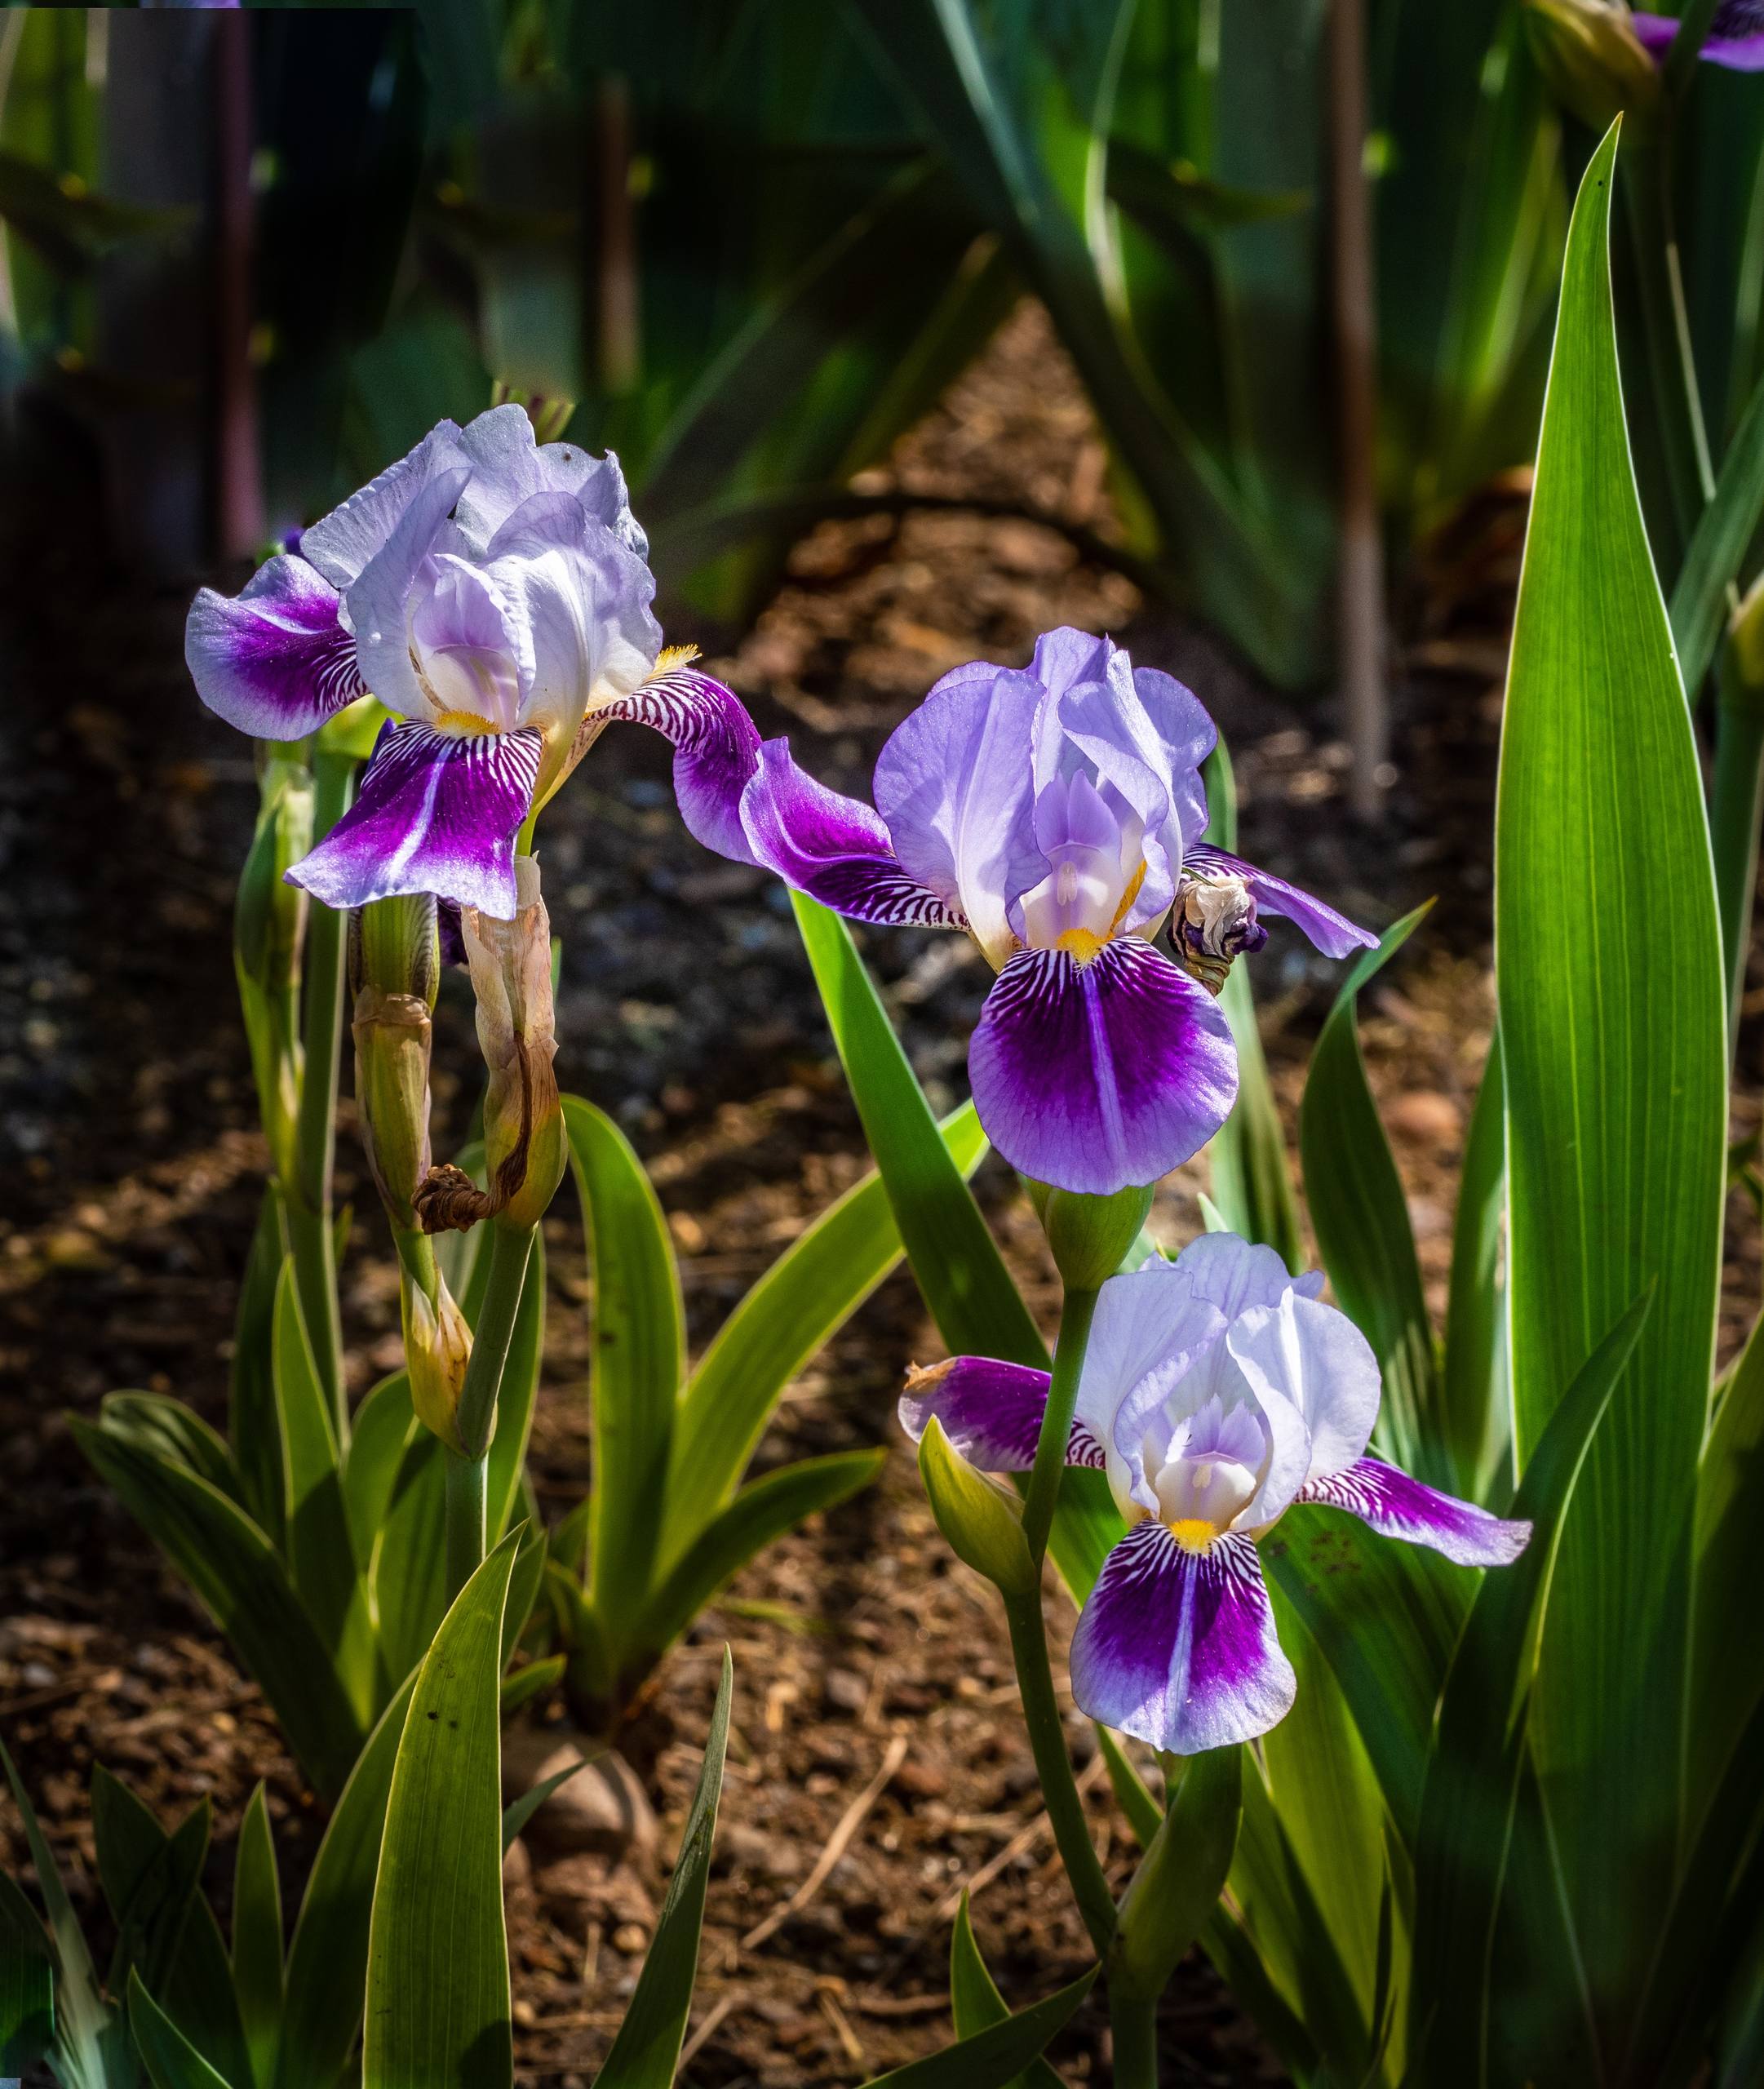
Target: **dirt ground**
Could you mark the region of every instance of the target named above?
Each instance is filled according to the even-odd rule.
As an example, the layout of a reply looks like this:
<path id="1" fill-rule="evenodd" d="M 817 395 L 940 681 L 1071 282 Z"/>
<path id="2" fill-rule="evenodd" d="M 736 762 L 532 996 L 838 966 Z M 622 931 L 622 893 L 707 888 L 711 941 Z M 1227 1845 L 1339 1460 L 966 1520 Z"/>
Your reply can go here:
<path id="1" fill-rule="evenodd" d="M 78 1458 L 63 1419 L 122 1385 L 171 1390 L 222 1419 L 233 1304 L 263 1165 L 228 948 L 231 890 L 255 805 L 249 748 L 200 711 L 180 666 L 184 588 L 149 595 L 91 565 L 75 491 L 45 498 L 9 578 L 0 638 L 11 700 L 0 719 L 0 1133 L 8 1188 L 0 1251 L 0 1723 L 96 1935 L 103 1936 L 84 1790 L 100 1760 L 169 1816 L 206 1796 L 216 1811 L 208 1887 L 224 1911 L 234 1834 L 252 1785 L 265 1778 L 292 1909 L 321 1822 L 264 1705 L 197 1606 Z M 675 1657 L 629 1745 L 673 1848 L 695 1774 L 723 1642 L 734 1645 L 738 1699 L 686 2076 L 701 2085 L 849 2083 L 945 2042 L 949 1923 L 965 1883 L 983 1952 L 1018 2005 L 1072 1978 L 1089 1955 L 1048 1839 L 995 1606 L 937 1538 L 892 1415 L 902 1367 L 938 1351 L 909 1276 L 893 1277 L 789 1390 L 760 1463 L 875 1442 L 892 1451 L 877 1487 L 756 1561 Z M 786 583 L 751 634 L 711 662 L 827 782 L 862 793 L 881 739 L 941 672 L 977 654 L 1015 661 L 1054 623 L 1106 628 L 1193 685 L 1219 717 L 1238 757 L 1244 851 L 1378 925 L 1434 894 L 1434 916 L 1363 1009 L 1365 1048 L 1408 1191 L 1432 1305 L 1443 1311 L 1456 1159 L 1489 1036 L 1490 833 L 1503 644 L 1522 523 L 1522 490 L 1491 492 L 1432 552 L 1405 613 L 1391 805 L 1375 832 L 1347 821 L 1331 708 L 1274 700 L 1220 650 L 1039 526 L 940 512 L 823 526 L 796 551 Z M 862 1169 L 862 1142 L 782 892 L 766 878 L 700 851 L 677 827 L 661 743 L 623 728 L 606 736 L 545 823 L 541 849 L 564 961 L 559 1075 L 620 1116 L 650 1164 L 680 1250 L 695 1348 L 783 1244 Z M 585 2085 L 617 2026 L 666 1882 L 661 1862 L 560 1856 L 533 1835 L 510 1868 L 518 2080 L 533 2089 Z M 1038 311 L 1027 307 L 891 465 L 906 490 L 1026 503 L 1106 528 L 1102 446 Z M 547 1517 L 578 1500 L 588 1460 L 583 1252 L 569 1191 L 548 1224 L 551 1315 L 531 1468 Z M 902 930 L 864 939 L 934 1100 L 960 1097 L 965 1041 L 990 978 L 957 938 Z M 1172 1984 L 1161 2021 L 1168 2083 L 1271 2085 L 1283 2077 L 1198 1956 Z M 397 1280 L 371 1191 L 346 1127 L 339 1188 L 357 1211 L 343 1284 L 356 1390 L 397 1360 Z M 1289 1124 L 1336 971 L 1279 927 L 1255 974 L 1275 1081 Z M 982 1196 L 1044 1320 L 1055 1295 L 1032 1218 L 995 1161 Z M 461 1127 L 472 1066 L 468 995 L 451 982 L 441 1017 L 438 1151 Z M 742 1940 L 802 1883 L 900 1735 L 906 1751 L 823 1884 L 765 1940 Z M 1075 1712 L 1070 1732 L 1112 1875 L 1124 1880 L 1132 1851 Z M 1106 2023 L 1087 2007 L 1054 2052 L 1068 2080 L 1107 2079 Z M 1735 1203 L 1728 1342 L 1758 1290 L 1757 1228 Z M 1172 1243 L 1195 1231 L 1203 1161 L 1165 1186 L 1155 1218 Z M 0 1862 L 23 1869 L 21 1840 L 2 1809 Z M 1050 1587 L 1048 1611 L 1063 1639 L 1070 1608 Z M 1764 1071 L 1748 1033 L 1746 1087 Z"/>

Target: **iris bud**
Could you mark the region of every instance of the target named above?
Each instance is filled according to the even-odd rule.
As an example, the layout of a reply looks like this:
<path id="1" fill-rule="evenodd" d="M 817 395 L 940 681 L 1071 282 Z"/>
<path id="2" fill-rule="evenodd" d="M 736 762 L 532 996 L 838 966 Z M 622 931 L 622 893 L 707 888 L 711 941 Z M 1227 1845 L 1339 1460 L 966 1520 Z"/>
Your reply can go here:
<path id="1" fill-rule="evenodd" d="M 1605 4 L 1605 0 L 1526 0 L 1527 28 L 1533 50 L 1555 99 L 1600 135 L 1619 114 L 1627 114 L 1632 135 L 1641 135 L 1651 126 L 1661 94 L 1658 69 L 1632 28 L 1628 7 Z"/>
<path id="2" fill-rule="evenodd" d="M 1764 574 L 1760 574 L 1735 610 L 1728 626 L 1726 670 L 1722 680 L 1722 700 L 1724 704 L 1739 704 L 1751 709 L 1764 707 Z"/>
<path id="3" fill-rule="evenodd" d="M 481 1191 L 456 1168 L 432 1169 L 414 1201 L 424 1231 L 463 1230 L 488 1217 L 515 1231 L 526 1231 L 539 1223 L 558 1187 L 566 1164 L 567 1148 L 553 1062 L 556 1048 L 549 926 L 536 860 L 525 855 L 516 858 L 518 911 L 513 920 L 500 920 L 469 907 L 462 910 L 461 930 L 477 1005 L 477 1032 L 489 1077 L 483 1115 L 486 1188 Z"/>
<path id="4" fill-rule="evenodd" d="M 430 1170 L 429 1094 L 432 1016 L 440 975 L 435 902 L 431 896 L 419 896 L 377 901 L 352 917 L 350 951 L 358 1111 L 371 1174 L 396 1234 L 419 1231 L 412 1199 Z"/>
<path id="5" fill-rule="evenodd" d="M 918 1462 L 929 1503 L 941 1532 L 959 1558 L 1006 1594 L 1022 1594 L 1035 1588 L 1038 1575 L 1022 1527 L 1021 1507 L 987 1480 L 951 1445 L 938 1419 L 933 1416 L 920 1441 Z"/>
<path id="6" fill-rule="evenodd" d="M 472 1348 L 472 1332 L 433 1260 L 432 1246 L 424 1240 L 421 1244 L 433 1282 L 433 1296 L 425 1288 L 422 1276 L 406 1266 L 401 1268 L 401 1300 L 406 1368 L 413 1409 L 424 1425 L 461 1456 L 471 1455 L 458 1432 L 457 1413 Z"/>
<path id="7" fill-rule="evenodd" d="M 1155 1185 L 1132 1186 L 1106 1196 L 1064 1190 L 1031 1181 L 1026 1186 L 1046 1234 L 1057 1266 L 1067 1290 L 1095 1290 L 1119 1271 L 1141 1231 L 1151 1206 Z"/>

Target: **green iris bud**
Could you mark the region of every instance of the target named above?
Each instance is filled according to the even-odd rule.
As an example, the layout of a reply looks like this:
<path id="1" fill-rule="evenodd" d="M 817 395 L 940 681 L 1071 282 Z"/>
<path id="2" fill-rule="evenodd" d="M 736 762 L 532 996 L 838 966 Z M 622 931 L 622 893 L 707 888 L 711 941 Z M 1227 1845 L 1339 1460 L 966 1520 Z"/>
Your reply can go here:
<path id="1" fill-rule="evenodd" d="M 276 749 L 264 760 L 259 772 L 260 811 L 237 889 L 234 925 L 235 966 L 262 1119 L 271 1146 L 273 1169 L 284 1183 L 293 1179 L 295 1128 L 298 1113 L 301 1065 L 299 1032 L 299 987 L 308 902 L 306 893 L 283 882 L 283 873 L 312 846 L 314 796 L 310 771 L 302 760 Z"/>
<path id="2" fill-rule="evenodd" d="M 1132 1186 L 1106 1196 L 1075 1192 L 1030 1181 L 1026 1186 L 1045 1231 L 1058 1271 L 1067 1290 L 1095 1290 L 1119 1271 L 1143 1227 L 1151 1206 L 1155 1185 Z"/>

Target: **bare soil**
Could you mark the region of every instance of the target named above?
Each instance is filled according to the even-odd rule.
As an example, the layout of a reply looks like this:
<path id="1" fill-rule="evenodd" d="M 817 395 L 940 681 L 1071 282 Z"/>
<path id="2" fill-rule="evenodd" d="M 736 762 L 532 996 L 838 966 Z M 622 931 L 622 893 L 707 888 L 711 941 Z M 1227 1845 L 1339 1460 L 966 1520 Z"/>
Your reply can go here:
<path id="1" fill-rule="evenodd" d="M 149 594 L 104 567 L 85 535 L 90 490 L 39 429 L 36 499 L 7 574 L 0 743 L 0 1130 L 7 1186 L 0 1251 L 0 1722 L 95 1934 L 103 1938 L 84 1790 L 95 1761 L 116 1770 L 167 1817 L 206 1798 L 216 1814 L 208 1886 L 224 1911 L 235 1830 L 253 1785 L 265 1779 L 292 1907 L 322 1822 L 259 1698 L 194 1601 L 81 1461 L 64 1421 L 120 1385 L 171 1390 L 223 1422 L 233 1306 L 263 1165 L 228 949 L 232 887 L 255 803 L 249 747 L 201 712 L 180 665 L 184 589 Z M 738 1693 L 687 2078 L 791 2089 L 856 2081 L 946 2041 L 949 1925 L 964 1885 L 993 1972 L 1018 2005 L 1073 1977 L 1089 1956 L 1047 1833 L 995 1606 L 937 1538 L 892 1417 L 903 1366 L 939 1353 L 910 1276 L 892 1278 L 790 1390 L 760 1463 L 876 1442 L 892 1453 L 875 1489 L 756 1561 L 675 1657 L 627 1744 L 674 1847 L 698 1764 L 723 1642 L 734 1645 Z M 1443 1314 L 1456 1163 L 1489 1036 L 1490 835 L 1502 655 L 1523 517 L 1522 488 L 1491 490 L 1431 552 L 1416 588 L 1398 679 L 1397 783 L 1376 832 L 1347 822 L 1332 707 L 1277 700 L 1212 642 L 1035 524 L 942 512 L 824 526 L 798 548 L 779 595 L 734 650 L 679 626 L 826 781 L 862 793 L 880 743 L 940 672 L 976 654 L 1021 661 L 1039 630 L 1064 621 L 1110 631 L 1198 689 L 1232 740 L 1243 799 L 1242 849 L 1379 925 L 1434 894 L 1437 911 L 1363 1009 L 1364 1045 L 1409 1195 L 1432 1306 Z M 698 849 L 677 827 L 660 742 L 624 730 L 605 736 L 545 825 L 547 892 L 565 948 L 560 1076 L 620 1116 L 649 1162 L 680 1253 L 694 1346 L 800 1227 L 862 1171 L 862 1145 L 782 892 Z M 592 2078 L 632 1986 L 666 1878 L 658 1866 L 557 1856 L 534 1836 L 509 1874 L 519 2081 L 569 2089 Z M 1024 506 L 1109 529 L 1103 446 L 1040 313 L 1027 307 L 874 484 Z M 568 1192 L 547 1226 L 552 1310 L 531 1470 L 548 1518 L 578 1500 L 588 1466 L 584 1257 Z M 954 1102 L 987 971 L 965 942 L 928 933 L 874 933 L 866 943 L 933 1099 Z M 1180 1971 L 1161 2019 L 1169 2083 L 1272 2085 L 1283 2077 L 1198 1955 Z M 339 1187 L 357 1211 L 344 1284 L 352 1383 L 358 1391 L 397 1359 L 397 1288 L 388 1244 L 348 1126 Z M 1275 1082 L 1289 1124 L 1336 971 L 1279 929 L 1256 975 Z M 1044 1323 L 1056 1297 L 1033 1219 L 995 1161 L 981 1195 Z M 450 982 L 441 1018 L 438 1151 L 461 1129 L 472 1067 L 468 996 Z M 742 1939 L 800 1886 L 899 1735 L 906 1750 L 823 1885 L 766 1940 Z M 1132 1850 L 1075 1712 L 1069 1732 L 1112 1876 L 1124 1882 Z M 1068 2080 L 1107 2079 L 1106 2027 L 1089 2006 L 1055 2051 Z M 1729 1343 L 1757 1292 L 1757 1228 L 1736 1204 Z M 1172 1243 L 1197 1231 L 1195 1163 L 1160 1191 L 1156 1221 Z M 10 1807 L 0 1808 L 0 1863 L 27 1869 Z M 1062 1641 L 1070 1608 L 1050 1586 L 1048 1615 Z"/>

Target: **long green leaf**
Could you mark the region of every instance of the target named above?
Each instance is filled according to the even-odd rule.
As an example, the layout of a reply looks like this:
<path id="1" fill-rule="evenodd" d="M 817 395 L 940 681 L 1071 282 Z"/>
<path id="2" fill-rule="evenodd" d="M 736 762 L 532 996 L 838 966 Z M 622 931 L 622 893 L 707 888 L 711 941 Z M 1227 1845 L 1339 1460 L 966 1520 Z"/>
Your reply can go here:
<path id="1" fill-rule="evenodd" d="M 329 1651 L 265 1535 L 233 1501 L 168 1458 L 147 1452 L 99 1424 L 73 1417 L 69 1424 L 84 1453 L 177 1567 L 269 1699 L 293 1750 L 321 1792 L 339 1790 L 361 1743 L 362 1727 L 337 1677 Z"/>
<path id="2" fill-rule="evenodd" d="M 330 1396 L 321 1377 L 302 1311 L 292 1257 L 289 1257 L 278 1283 L 273 1319 L 273 1379 L 277 1412 L 281 1423 L 286 1481 L 286 1555 L 297 1591 L 328 1643 L 365 1724 L 370 1705 L 369 1621 L 366 1581 L 357 1570 L 341 1481 L 342 1460 Z"/>
<path id="3" fill-rule="evenodd" d="M 354 2047 L 363 2015 L 370 1927 L 375 1885 L 392 1774 L 415 1681 L 414 1671 L 383 1712 L 354 1766 L 321 1843 L 295 1927 L 288 1956 L 276 2080 L 277 2089 L 302 2089 L 335 2082 Z"/>
<path id="4" fill-rule="evenodd" d="M 1310 1508 L 1282 1521 L 1260 1548 L 1271 1578 L 1323 1655 L 1349 1707 L 1399 1835 L 1407 1844 L 1414 1832 L 1426 1776 L 1438 1696 L 1473 1594 L 1471 1577 L 1424 1548 L 1393 1544 L 1343 1510 Z"/>
<path id="5" fill-rule="evenodd" d="M 1764 1319 L 1754 1326 L 1725 1385 L 1699 1467 L 1691 1663 L 1691 1825 L 1695 1826 L 1701 1799 L 1713 1790 L 1726 1767 L 1735 1741 L 1764 1691 L 1764 1608 L 1757 1599 L 1764 1570 Z"/>
<path id="6" fill-rule="evenodd" d="M 1008 2020 L 1010 2011 L 985 1964 L 972 1930 L 968 1890 L 963 1889 L 951 1937 L 950 1986 L 952 2018 L 958 2042 Z M 1060 2078 L 1044 2059 L 1037 2058 L 1026 2072 L 1012 2078 L 1005 2089 L 1061 2089 Z"/>
<path id="7" fill-rule="evenodd" d="M 508 2089 L 512 2079 L 512 2018 L 501 1870 L 498 1690 L 503 1616 L 518 1537 L 512 1532 L 480 1566 L 447 1613 L 419 1671 L 397 1750 L 375 1890 L 368 1952 L 362 2089 Z"/>
<path id="8" fill-rule="evenodd" d="M 95 1966 L 60 1874 L 11 1755 L 0 1741 L 0 1761 L 24 1826 L 26 1842 L 48 1920 L 55 1969 L 55 2053 L 67 2089 L 113 2089 L 113 2079 L 126 2083 L 131 2076 L 123 2034 L 104 1996 Z"/>
<path id="9" fill-rule="evenodd" d="M 640 1613 L 618 1639 L 623 1650 L 622 1686 L 629 1689 L 643 1677 L 730 1577 L 767 1546 L 811 1514 L 832 1507 L 874 1480 L 886 1457 L 884 1450 L 866 1449 L 792 1462 L 751 1483 L 702 1529 L 654 1590 Z M 604 1612 L 596 1603 L 594 1614 L 605 1623 Z"/>
<path id="10" fill-rule="evenodd" d="M 695 1983 L 703 1908 L 714 1838 L 733 1694 L 733 1665 L 725 1647 L 720 1683 L 705 1745 L 703 1761 L 667 1892 L 635 1992 L 597 2080 L 602 2089 L 668 2089 L 674 2079 Z"/>
<path id="11" fill-rule="evenodd" d="M 247 1493 L 227 1442 L 193 1409 L 168 1395 L 124 1390 L 106 1395 L 103 1407 L 104 1426 L 126 1435 L 147 1450 L 166 1455 L 244 1507 Z"/>
<path id="12" fill-rule="evenodd" d="M 42 1922 L 20 1888 L 6 1874 L 0 1874 L 0 2071 L 22 2078 L 49 2052 L 55 2035 L 53 1958 Z"/>
<path id="13" fill-rule="evenodd" d="M 1120 1922 L 1110 1961 L 1111 1977 L 1124 1980 L 1139 1995 L 1161 1994 L 1183 1956 L 1206 1925 L 1224 1887 L 1234 1855 L 1242 1813 L 1243 1749 L 1234 1745 L 1206 1752 L 1190 1760 L 1163 1818 L 1120 1905 Z"/>
<path id="14" fill-rule="evenodd" d="M 685 1370 L 684 1308 L 666 1217 L 639 1158 L 613 1120 L 596 1107 L 574 1096 L 564 1098 L 564 1117 L 584 1217 L 592 1288 L 591 1398 L 594 1466 L 590 1523 L 589 1587 L 616 1632 L 646 1586 L 658 1541 L 676 1400 Z"/>
<path id="15" fill-rule="evenodd" d="M 211 1909 L 198 1890 L 210 1838 L 211 1812 L 206 1798 L 169 1834 L 146 1805 L 117 1780 L 99 1768 L 94 1770 L 91 1790 L 94 1834 L 105 1896 L 117 1920 L 118 1936 L 109 1985 L 112 1994 L 122 1992 L 127 1972 L 135 1971 L 163 1998 L 163 2007 L 185 2039 L 219 2073 L 247 2084 L 250 2078 L 249 2056 L 234 1995 L 224 1940 Z"/>
<path id="16" fill-rule="evenodd" d="M 937 1124 L 843 920 L 809 898 L 791 894 L 796 918 L 871 1151 L 876 1160 L 915 1279 L 951 1353 L 991 1356 L 1044 1370 L 1048 1355 L 962 1176 L 938 1134 Z M 1122 1527 L 1102 1474 L 1075 1468 L 1066 1474 L 1050 1547 L 1061 1572 L 1077 1597 L 1087 1594 Z"/>
<path id="17" fill-rule="evenodd" d="M 131 1971 L 127 1989 L 131 2032 L 154 2089 L 237 2089 L 215 2069 L 153 1999 L 136 1969 Z"/>
<path id="18" fill-rule="evenodd" d="M 1443 1435 L 1454 1467 L 1456 1491 L 1473 1499 L 1483 1500 L 1506 1435 L 1504 1298 L 1498 1268 L 1505 1185 L 1505 1092 L 1498 1029 L 1492 1037 L 1469 1128 L 1455 1216 L 1440 1408 Z"/>
<path id="19" fill-rule="evenodd" d="M 1531 1541 L 1515 1564 L 1485 1573 L 1447 1681 L 1416 1840 L 1416 1911 L 1409 2028 L 1411 2060 L 1417 2089 L 1479 2084 L 1484 2078 L 1491 1954 L 1526 1742 L 1527 1657 L 1535 1655 L 1540 1605 L 1556 1599 L 1552 1586 L 1576 1488 L 1589 1449 L 1651 1313 L 1651 1293 L 1638 1298 L 1589 1358 L 1553 1415 L 1527 1467 L 1513 1505 L 1514 1515 L 1532 1524 Z"/>
<path id="20" fill-rule="evenodd" d="M 265 1802 L 265 1788 L 261 1781 L 254 1790 L 242 1821 L 236 1854 L 231 1955 L 233 1987 L 254 2078 L 259 2089 L 269 2089 L 273 2078 L 284 1994 L 284 1945 L 277 1861 Z"/>
<path id="21" fill-rule="evenodd" d="M 1338 1301 L 1372 1343 L 1383 1372 L 1385 1395 L 1379 1427 L 1395 1462 L 1434 1480 L 1447 1480 L 1445 1447 L 1438 1426 L 1438 1377 L 1415 1244 L 1402 1184 L 1371 1093 L 1358 1043 L 1356 1016 L 1358 992 L 1406 942 L 1428 909 L 1416 909 L 1386 931 L 1376 950 L 1363 952 L 1345 981 L 1314 1051 L 1301 1113 L 1300 1138 L 1306 1198 L 1320 1251 Z"/>
<path id="22" fill-rule="evenodd" d="M 1002 2089 L 1038 2059 L 1084 2001 L 1097 1975 L 1093 1967 L 1056 1994 L 929 2056 L 872 2078 L 863 2089 Z"/>
<path id="23" fill-rule="evenodd" d="M 558 1772 L 540 1781 L 503 1809 L 501 1832 L 504 1854 L 539 1808 L 557 1790 L 605 1751 L 594 1749 Z"/>
<path id="24" fill-rule="evenodd" d="M 685 1388 L 675 1426 L 661 1558 L 665 1566 L 731 1496 L 786 1384 L 896 1265 L 902 1250 L 882 1178 L 873 1173 L 863 1178 L 817 1219 L 745 1295 L 714 1338 Z M 940 1127 L 945 1146 L 964 1178 L 970 1176 L 988 1149 L 970 1104 Z"/>
<path id="25" fill-rule="evenodd" d="M 242 1479 L 245 1504 L 280 1550 L 283 1544 L 286 1493 L 281 1434 L 276 1411 L 273 1367 L 273 1315 L 277 1288 L 287 1253 L 281 1193 L 273 1182 L 265 1186 L 238 1298 L 230 1373 L 228 1433 Z"/>
<path id="26" fill-rule="evenodd" d="M 354 1550 L 358 1560 L 371 1563 L 412 1427 L 414 1417 L 406 1374 L 401 1368 L 376 1382 L 355 1410 L 343 1474 L 343 1489 Z"/>
<path id="27" fill-rule="evenodd" d="M 1741 578 L 1741 565 L 1764 511 L 1764 378 L 1758 379 L 1719 467 L 1713 499 L 1705 506 L 1691 535 L 1673 590 L 1670 608 L 1671 627 L 1686 691 L 1698 693 L 1713 660 L 1727 618 L 1730 592 Z"/>
<path id="28" fill-rule="evenodd" d="M 1552 1593 L 1534 1711 L 1533 1748 L 1559 1877 L 1601 2037 L 1616 2042 L 1636 2001 L 1637 1954 L 1651 1939 L 1669 1883 L 1678 1829 L 1691 1519 L 1714 1337 L 1726 1164 L 1726 1031 L 1720 936 L 1696 747 L 1630 471 L 1607 255 L 1615 130 L 1588 164 L 1572 222 L 1514 637 L 1497 801 L 1496 894 L 1499 1015 L 1507 1088 L 1511 1345 L 1516 1440 L 1521 1472 L 1580 1361 L 1650 1281 L 1657 1300 L 1591 1455 L 1585 1491 L 1594 1510 L 1570 1521 Z M 1673 987 L 1664 993 L 1651 958 L 1670 951 Z"/>
<path id="29" fill-rule="evenodd" d="M 535 1232 L 499 1395 L 494 1432 L 486 1460 L 486 1532 L 492 1546 L 505 1535 L 520 1506 L 521 1481 L 542 1368 L 545 1328 L 547 1269 L 543 1233 Z"/>

